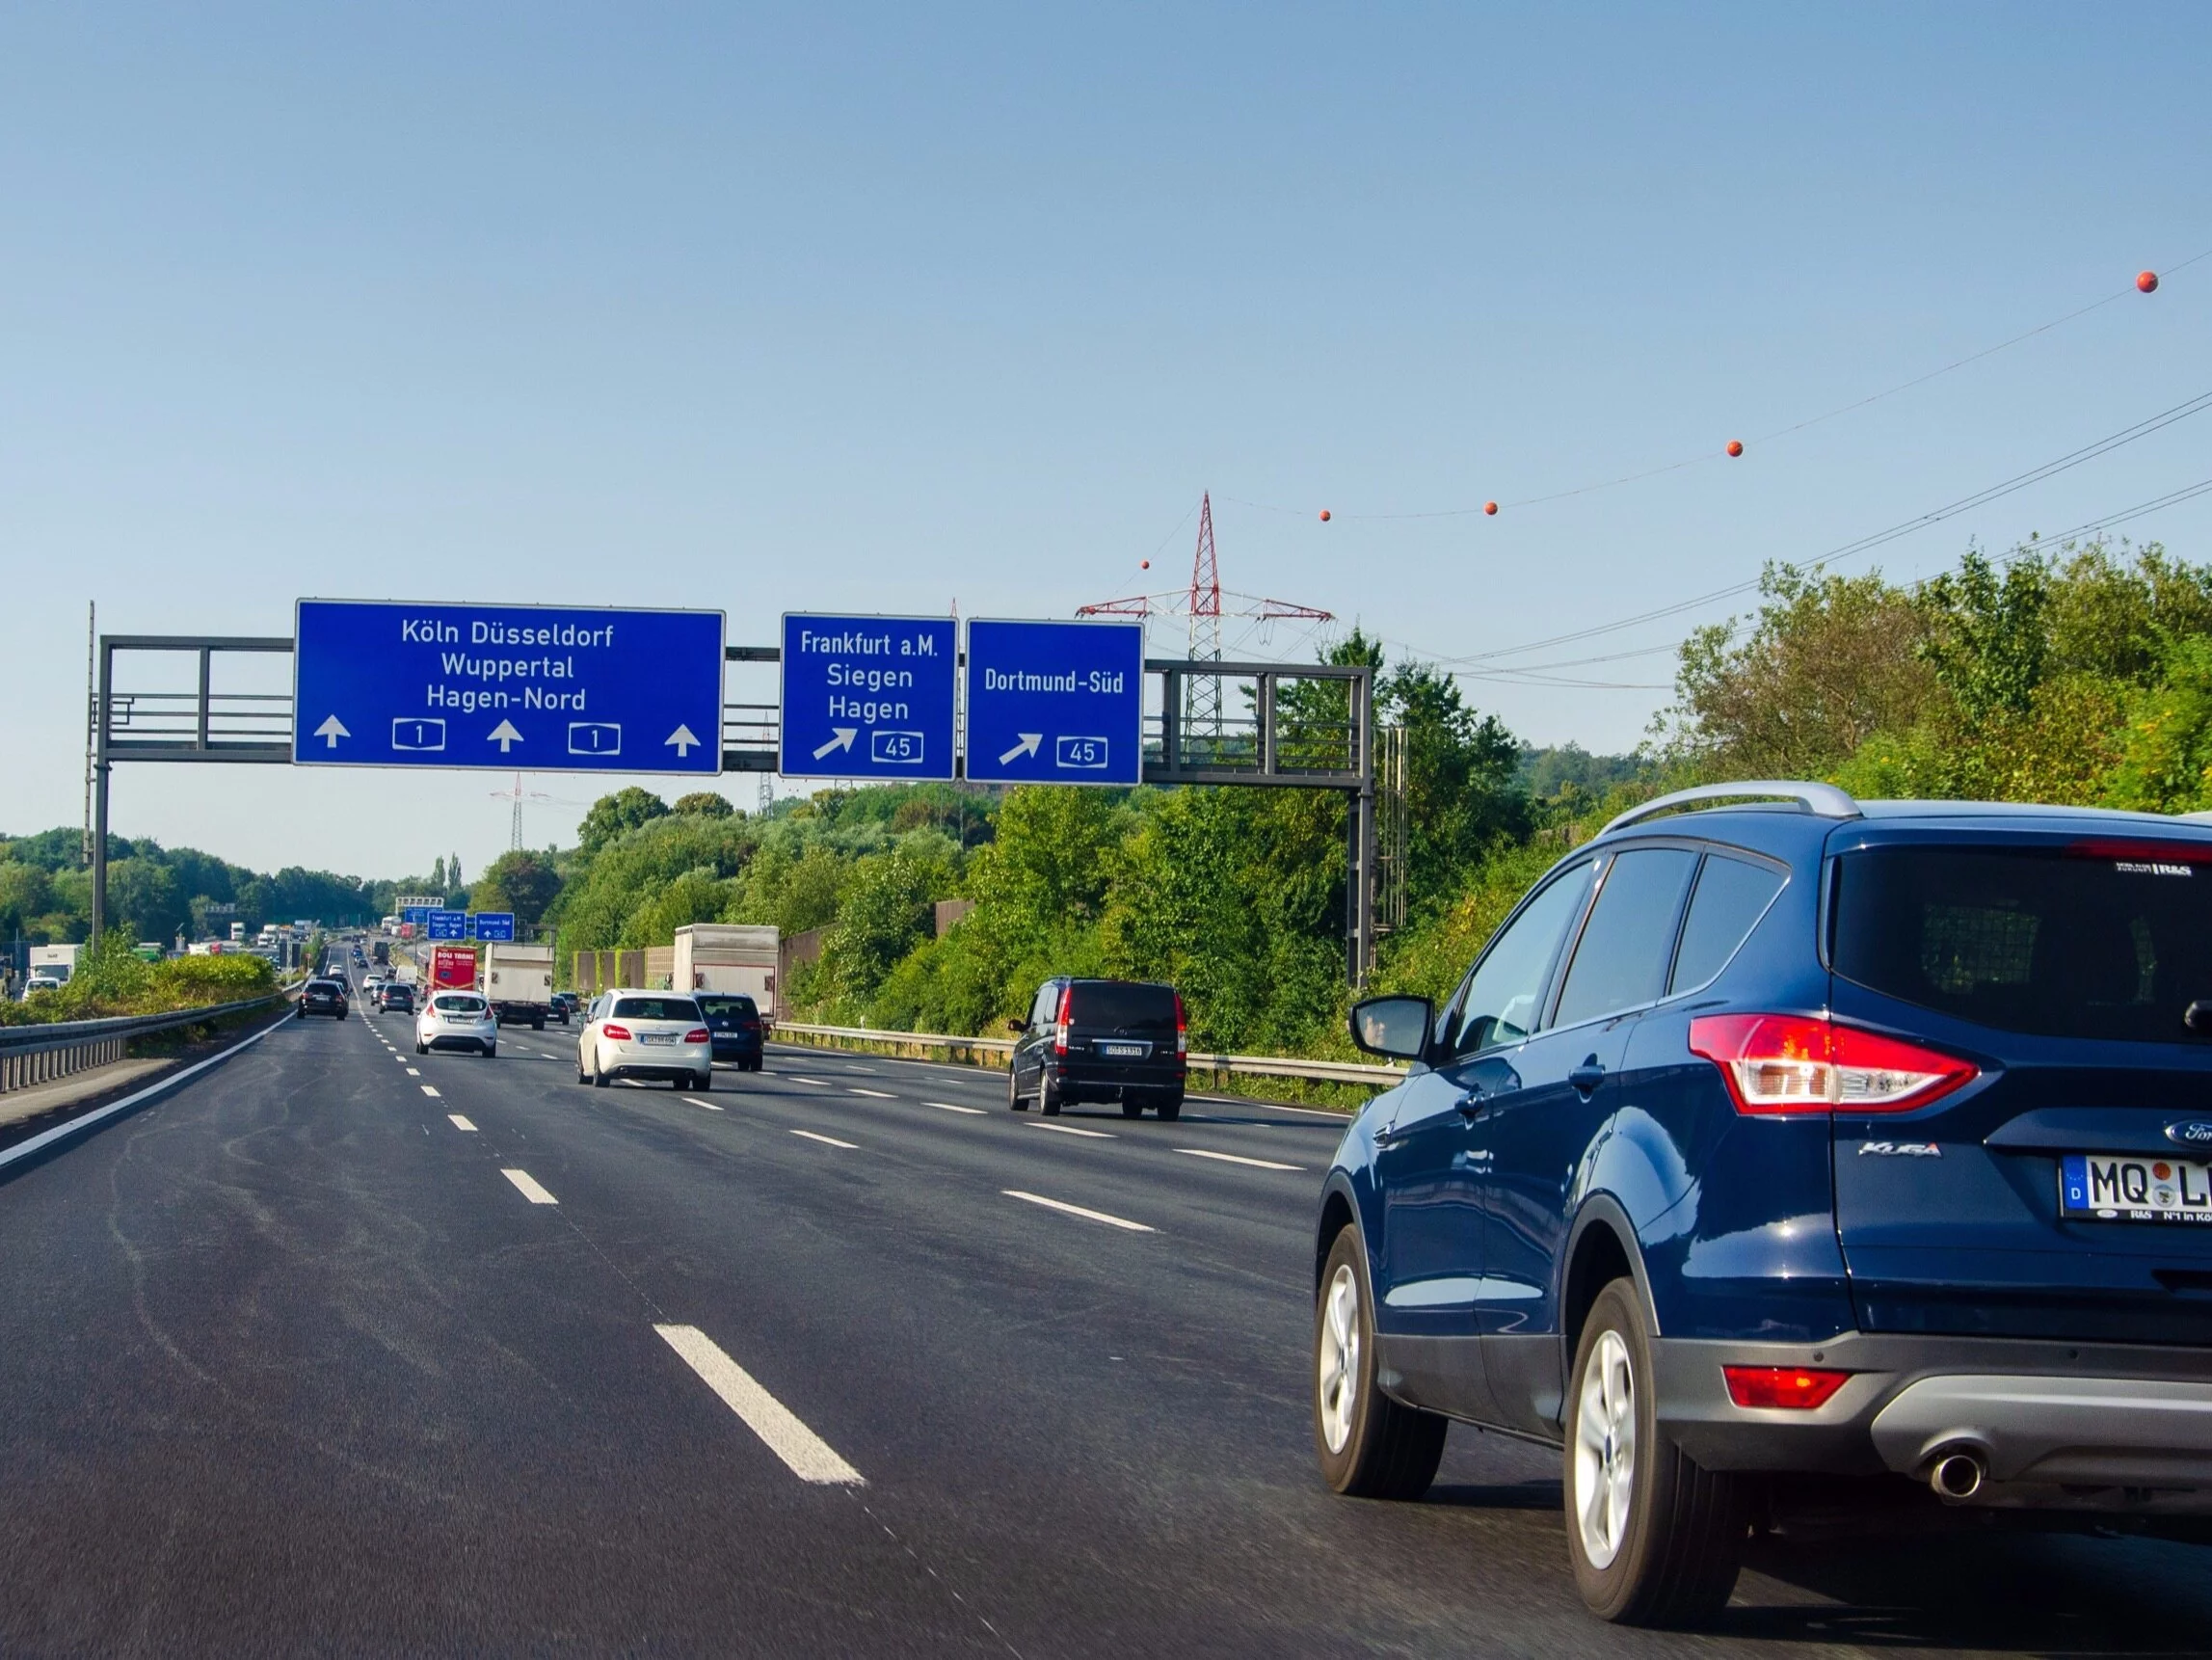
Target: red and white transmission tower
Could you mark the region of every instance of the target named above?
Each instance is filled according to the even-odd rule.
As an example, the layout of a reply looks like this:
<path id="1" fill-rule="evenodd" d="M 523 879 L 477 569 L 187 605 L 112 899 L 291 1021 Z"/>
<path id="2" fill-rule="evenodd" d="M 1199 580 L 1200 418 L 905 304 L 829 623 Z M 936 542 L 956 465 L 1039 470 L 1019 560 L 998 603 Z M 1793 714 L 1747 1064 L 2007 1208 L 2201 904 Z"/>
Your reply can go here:
<path id="1" fill-rule="evenodd" d="M 1219 577 L 1209 491 L 1202 498 L 1193 570 L 1188 591 L 1134 596 L 1078 607 L 1078 616 L 1185 616 L 1187 621 L 1188 657 L 1200 661 L 1219 661 L 1223 659 L 1222 618 L 1232 616 L 1265 624 L 1280 620 L 1327 622 L 1335 620 L 1329 611 L 1283 601 L 1223 590 Z M 1185 676 L 1184 731 L 1220 736 L 1222 721 L 1220 676 Z"/>

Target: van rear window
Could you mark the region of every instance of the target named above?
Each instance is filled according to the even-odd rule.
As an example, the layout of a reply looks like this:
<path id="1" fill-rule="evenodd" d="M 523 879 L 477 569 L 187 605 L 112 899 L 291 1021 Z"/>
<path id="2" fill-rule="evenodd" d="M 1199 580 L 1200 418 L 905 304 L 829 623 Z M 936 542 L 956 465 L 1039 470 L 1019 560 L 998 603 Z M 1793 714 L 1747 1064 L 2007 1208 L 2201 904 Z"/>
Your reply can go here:
<path id="1" fill-rule="evenodd" d="M 1171 987 L 1149 983 L 1078 981 L 1073 984 L 1070 1018 L 1073 1025 L 1114 1031 L 1163 1029 L 1172 1031 L 1176 1024 L 1175 996 Z"/>
<path id="2" fill-rule="evenodd" d="M 2149 859 L 2129 848 L 2039 850 L 1923 844 L 1861 849 L 1841 857 L 1834 921 L 1834 969 L 1842 977 L 1893 998 L 2000 1030 L 2033 1035 L 2185 1042 L 2199 1037 L 2183 1017 L 2193 1002 L 2212 999 L 2212 868 L 2194 847 L 2181 859 Z"/>

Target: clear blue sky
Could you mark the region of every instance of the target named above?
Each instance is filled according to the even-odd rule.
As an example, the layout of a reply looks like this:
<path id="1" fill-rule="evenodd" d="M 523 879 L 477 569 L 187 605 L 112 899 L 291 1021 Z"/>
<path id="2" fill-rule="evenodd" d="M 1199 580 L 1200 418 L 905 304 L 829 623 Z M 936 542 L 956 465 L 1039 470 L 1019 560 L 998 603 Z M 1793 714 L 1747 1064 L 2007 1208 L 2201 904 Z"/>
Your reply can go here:
<path id="1" fill-rule="evenodd" d="M 287 631 L 295 595 L 712 604 L 763 643 L 786 607 L 1063 616 L 1080 602 L 1185 578 L 1199 491 L 1213 491 L 1225 582 L 1322 606 L 1429 656 L 1490 651 L 1709 589 L 1935 507 L 2207 388 L 2212 260 L 1976 366 L 1814 429 L 1639 484 L 1484 519 L 1369 519 L 1539 495 L 1746 441 L 1926 371 L 2212 247 L 2211 12 L 2199 6 L 1148 7 L 29 7 L 0 16 L 0 658 L 8 669 L 0 831 L 78 818 L 85 602 L 115 631 Z M 120 768 L 114 827 L 246 860 L 396 873 L 457 847 L 473 870 L 506 844 L 497 776 Z M 2212 477 L 2212 415 L 1883 550 L 1883 568 L 1906 576 Z M 1530 739 L 1628 748 L 1665 699 L 1665 653 L 1561 672 L 1625 689 L 1466 683 Z M 591 787 L 534 776 L 529 841 L 567 840 Z M 2129 527 L 2212 558 L 2211 496 Z M 1530 662 L 1666 645 L 1679 620 Z"/>

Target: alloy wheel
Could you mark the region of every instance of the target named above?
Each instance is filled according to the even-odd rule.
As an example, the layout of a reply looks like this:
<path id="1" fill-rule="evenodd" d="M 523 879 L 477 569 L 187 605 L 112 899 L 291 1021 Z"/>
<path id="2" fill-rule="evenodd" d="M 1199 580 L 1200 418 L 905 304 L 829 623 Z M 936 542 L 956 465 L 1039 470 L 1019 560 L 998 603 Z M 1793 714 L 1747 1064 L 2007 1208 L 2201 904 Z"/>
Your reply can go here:
<path id="1" fill-rule="evenodd" d="M 1581 1379 L 1572 1456 L 1574 1513 L 1583 1551 L 1591 1567 L 1601 1570 L 1609 1566 L 1625 1543 L 1635 1493 L 1637 1427 L 1634 1371 L 1628 1347 L 1618 1332 L 1608 1328 L 1599 1334 Z"/>
<path id="2" fill-rule="evenodd" d="M 1350 1263 L 1339 1267 L 1327 1289 L 1317 1361 L 1319 1414 L 1324 1440 L 1330 1454 L 1341 1454 L 1349 1440 L 1357 1403 L 1360 1344 L 1357 1276 Z"/>

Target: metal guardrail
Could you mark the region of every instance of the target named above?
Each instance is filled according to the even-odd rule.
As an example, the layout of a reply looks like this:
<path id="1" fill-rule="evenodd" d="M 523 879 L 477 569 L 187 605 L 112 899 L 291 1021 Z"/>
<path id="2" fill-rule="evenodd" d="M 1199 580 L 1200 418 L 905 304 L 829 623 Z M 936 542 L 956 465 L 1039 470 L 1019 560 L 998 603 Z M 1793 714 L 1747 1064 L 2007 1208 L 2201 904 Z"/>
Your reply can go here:
<path id="1" fill-rule="evenodd" d="M 1393 1066 L 1273 1057 L 1192 1053 L 1186 1058 L 1189 1069 L 1226 1075 L 1280 1078 L 1388 1087 L 1403 1080 L 1405 1071 Z M 772 1022 L 770 1035 L 795 1034 L 949 1052 L 967 1051 L 1003 1060 L 1016 1047 L 1011 1040 L 778 1022 Z"/>
<path id="2" fill-rule="evenodd" d="M 260 997 L 158 1014 L 27 1026 L 0 1027 L 0 1094 L 58 1080 L 83 1070 L 122 1059 L 130 1039 L 273 1006 L 292 996 L 288 989 Z"/>

